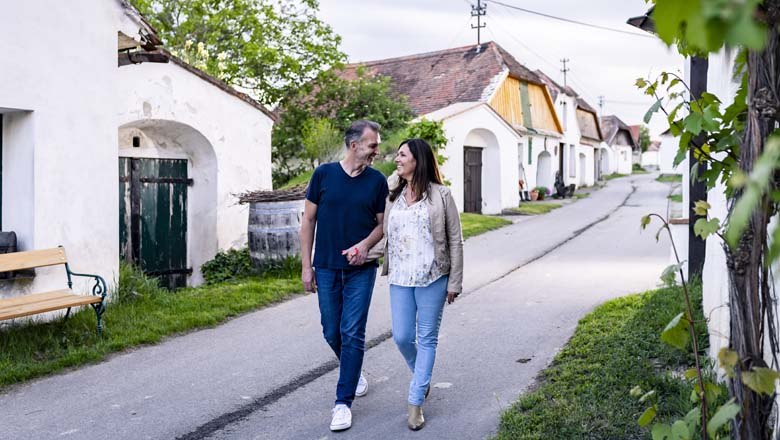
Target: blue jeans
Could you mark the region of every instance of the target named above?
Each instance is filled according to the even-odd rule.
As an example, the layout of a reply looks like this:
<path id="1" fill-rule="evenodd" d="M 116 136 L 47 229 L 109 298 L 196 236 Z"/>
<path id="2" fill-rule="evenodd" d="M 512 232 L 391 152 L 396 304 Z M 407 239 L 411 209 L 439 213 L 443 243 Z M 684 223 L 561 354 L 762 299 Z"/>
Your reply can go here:
<path id="1" fill-rule="evenodd" d="M 409 388 L 408 403 L 419 406 L 424 402 L 424 395 L 430 383 L 434 364 L 439 330 L 443 308 L 447 294 L 448 276 L 444 275 L 428 286 L 424 287 L 406 287 L 395 285 L 390 285 L 393 338 L 413 375 Z"/>
<path id="2" fill-rule="evenodd" d="M 361 370 L 365 348 L 365 335 L 366 323 L 377 270 L 375 265 L 363 268 L 338 270 L 315 268 L 318 300 L 324 337 L 340 361 L 340 368 L 336 394 L 336 404 L 344 404 L 351 407 Z"/>

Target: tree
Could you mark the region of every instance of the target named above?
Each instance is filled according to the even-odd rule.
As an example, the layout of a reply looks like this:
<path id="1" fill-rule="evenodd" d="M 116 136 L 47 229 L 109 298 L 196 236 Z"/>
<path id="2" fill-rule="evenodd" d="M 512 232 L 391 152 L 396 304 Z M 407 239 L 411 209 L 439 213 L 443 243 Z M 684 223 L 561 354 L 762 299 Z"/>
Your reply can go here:
<path id="1" fill-rule="evenodd" d="M 649 128 L 645 125 L 641 125 L 639 131 L 639 146 L 641 152 L 646 152 L 651 143 Z"/>
<path id="2" fill-rule="evenodd" d="M 346 56 L 339 50 L 340 38 L 329 26 L 317 18 L 318 0 L 131 0 L 156 29 L 167 48 L 187 59 L 203 59 L 203 53 L 210 55 L 198 67 L 231 84 L 247 90 L 263 104 L 272 105 L 310 81 L 320 72 L 344 61 Z"/>
<path id="3" fill-rule="evenodd" d="M 282 183 L 305 170 L 307 166 L 313 164 L 306 155 L 303 127 L 312 126 L 314 120 L 327 120 L 336 132 L 343 134 L 352 122 L 359 119 L 370 119 L 380 124 L 382 136 L 386 138 L 406 127 L 407 122 L 413 117 L 413 113 L 407 102 L 407 98 L 392 91 L 390 79 L 382 76 L 370 77 L 360 70 L 354 80 L 347 80 L 340 77 L 334 72 L 329 71 L 323 73 L 314 81 L 288 97 L 280 105 L 280 116 L 274 127 L 272 137 L 275 185 Z"/>
<path id="4" fill-rule="evenodd" d="M 335 130 L 329 120 L 318 118 L 306 120 L 303 126 L 302 131 L 303 158 L 308 160 L 309 164 L 312 169 L 321 163 L 335 158 L 343 146 L 343 138 L 341 133 Z"/>

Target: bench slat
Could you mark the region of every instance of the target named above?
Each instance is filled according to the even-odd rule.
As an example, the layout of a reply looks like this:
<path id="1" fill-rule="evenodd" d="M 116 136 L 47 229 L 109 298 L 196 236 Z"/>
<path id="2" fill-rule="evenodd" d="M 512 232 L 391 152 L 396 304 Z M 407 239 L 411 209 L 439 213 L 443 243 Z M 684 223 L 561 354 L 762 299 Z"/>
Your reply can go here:
<path id="1" fill-rule="evenodd" d="M 69 291 L 62 291 L 56 295 L 51 292 L 43 294 L 27 295 L 20 298 L 30 298 L 27 302 L 8 304 L 12 300 L 4 300 L 0 301 L 0 320 L 5 320 L 62 309 L 97 303 L 101 302 L 101 297 L 89 295 L 79 295 L 71 293 L 66 293 Z"/>
<path id="2" fill-rule="evenodd" d="M 51 248 L 53 249 L 37 250 L 4 254 L 0 254 L 0 273 L 3 272 L 15 271 L 62 264 L 66 263 L 67 259 L 63 248 Z"/>
<path id="3" fill-rule="evenodd" d="M 62 297 L 65 295 L 73 295 L 72 291 L 68 289 L 60 290 L 35 294 L 31 294 L 8 298 L 4 299 L 0 299 L 0 309 L 4 309 L 24 304 L 41 302 L 56 298 Z"/>

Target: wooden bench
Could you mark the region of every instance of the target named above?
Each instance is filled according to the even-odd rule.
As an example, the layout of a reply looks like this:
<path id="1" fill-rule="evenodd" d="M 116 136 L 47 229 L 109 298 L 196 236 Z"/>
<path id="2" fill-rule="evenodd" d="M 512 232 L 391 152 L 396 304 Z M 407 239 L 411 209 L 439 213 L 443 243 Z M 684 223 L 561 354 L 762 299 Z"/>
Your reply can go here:
<path id="1" fill-rule="evenodd" d="M 64 264 L 67 276 L 67 289 L 23 295 L 6 299 L 0 299 L 0 321 L 6 320 L 63 309 L 67 309 L 65 320 L 69 315 L 72 307 L 91 305 L 97 314 L 97 328 L 98 334 L 102 334 L 102 315 L 105 309 L 105 299 L 107 291 L 106 284 L 103 278 L 97 275 L 76 273 L 71 271 L 63 247 L 50 249 L 0 254 L 0 273 L 17 271 Z M 85 295 L 77 294 L 72 291 L 72 276 L 94 278 L 95 284 L 92 288 L 92 295 Z"/>

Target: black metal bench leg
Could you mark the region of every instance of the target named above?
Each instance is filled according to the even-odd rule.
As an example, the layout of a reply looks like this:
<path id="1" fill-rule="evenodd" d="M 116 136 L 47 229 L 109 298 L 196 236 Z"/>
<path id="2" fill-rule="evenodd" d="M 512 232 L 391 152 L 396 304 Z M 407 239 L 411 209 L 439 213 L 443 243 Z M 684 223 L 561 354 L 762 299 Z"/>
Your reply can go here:
<path id="1" fill-rule="evenodd" d="M 103 302 L 99 303 L 101 304 L 93 305 L 93 307 L 96 313 L 97 321 L 97 331 L 99 336 L 102 336 L 103 325 L 102 324 L 102 314 L 103 314 L 105 310 L 105 306 Z"/>
<path id="2" fill-rule="evenodd" d="M 64 318 L 64 320 L 67 320 L 71 311 L 71 308 L 69 307 L 66 312 L 66 314 Z"/>

